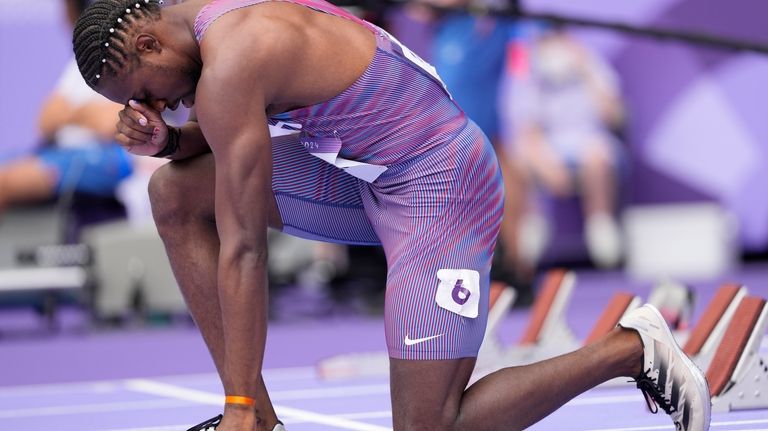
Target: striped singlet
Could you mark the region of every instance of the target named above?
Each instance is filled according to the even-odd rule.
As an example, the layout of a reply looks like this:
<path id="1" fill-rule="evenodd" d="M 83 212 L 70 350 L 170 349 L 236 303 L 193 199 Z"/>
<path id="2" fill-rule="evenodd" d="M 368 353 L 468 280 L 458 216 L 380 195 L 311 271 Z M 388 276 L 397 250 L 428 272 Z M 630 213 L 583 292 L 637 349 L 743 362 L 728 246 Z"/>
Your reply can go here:
<path id="1" fill-rule="evenodd" d="M 386 32 L 322 0 L 213 0 L 200 11 L 194 24 L 198 42 L 221 15 L 269 1 L 289 2 L 360 23 L 377 37 L 376 53 L 364 73 L 348 88 L 330 100 L 271 116 L 269 124 L 298 133 L 273 139 L 273 189 L 286 233 L 302 237 L 345 244 L 382 245 L 386 254 L 388 270 L 385 306 L 385 333 L 390 356 L 401 359 L 451 359 L 476 356 L 483 338 L 487 319 L 489 271 L 503 206 L 503 188 L 498 164 L 488 139 L 454 102 L 432 67 L 426 64 Z"/>

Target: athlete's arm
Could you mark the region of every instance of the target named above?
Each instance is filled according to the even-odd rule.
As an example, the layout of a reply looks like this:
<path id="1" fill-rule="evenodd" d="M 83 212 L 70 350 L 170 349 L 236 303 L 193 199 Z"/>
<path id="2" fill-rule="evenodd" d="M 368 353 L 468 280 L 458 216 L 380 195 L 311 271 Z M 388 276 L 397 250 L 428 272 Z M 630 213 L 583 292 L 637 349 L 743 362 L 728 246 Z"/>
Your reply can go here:
<path id="1" fill-rule="evenodd" d="M 117 125 L 116 141 L 133 154 L 151 156 L 156 154 L 163 150 L 168 143 L 169 135 L 169 127 L 162 117 L 159 110 L 143 102 L 131 101 L 119 114 L 120 119 Z M 174 160 L 179 160 L 210 152 L 210 149 L 201 131 L 193 110 L 187 123 L 178 128 L 179 136 L 179 149 L 168 158 Z"/>
<path id="2" fill-rule="evenodd" d="M 266 54 L 279 46 L 261 48 L 269 42 L 264 40 L 257 46 L 239 46 L 230 38 L 226 42 L 226 51 L 209 55 L 197 89 L 196 105 L 199 124 L 213 152 L 216 172 L 215 216 L 220 242 L 217 279 L 225 342 L 224 387 L 226 395 L 245 396 L 264 400 L 259 385 L 267 331 L 267 249 L 268 203 L 271 198 L 272 152 L 266 111 L 282 78 L 276 62 Z M 244 409 L 227 404 L 224 421 L 236 421 L 240 427 L 249 420 Z M 209 32 L 206 42 L 212 45 L 216 41 Z M 262 410 L 272 407 L 259 405 Z"/>

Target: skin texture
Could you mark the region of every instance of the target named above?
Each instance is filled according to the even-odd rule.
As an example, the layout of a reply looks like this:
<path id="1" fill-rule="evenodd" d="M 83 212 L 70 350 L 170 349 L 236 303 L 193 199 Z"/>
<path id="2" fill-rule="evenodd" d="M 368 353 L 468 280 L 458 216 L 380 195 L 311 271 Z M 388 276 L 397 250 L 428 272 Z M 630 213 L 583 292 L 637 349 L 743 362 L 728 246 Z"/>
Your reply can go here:
<path id="1" fill-rule="evenodd" d="M 0 212 L 6 207 L 15 204 L 37 202 L 53 197 L 57 174 L 49 169 L 38 158 L 31 157 L 17 160 L 0 167 Z"/>
<path id="2" fill-rule="evenodd" d="M 159 169 L 149 187 L 155 219 L 186 300 L 209 348 L 227 394 L 254 397 L 258 401 L 255 409 L 227 404 L 220 431 L 272 430 L 277 420 L 261 377 L 267 323 L 266 246 L 267 226 L 280 227 L 280 219 L 271 189 L 272 157 L 266 117 L 293 108 L 322 102 L 339 94 L 361 75 L 375 54 L 375 36 L 355 23 L 288 3 L 274 2 L 236 10 L 221 17 L 207 32 L 199 49 L 194 40 L 192 25 L 196 14 L 206 2 L 192 0 L 164 9 L 161 20 L 141 26 L 132 33 L 130 42 L 140 61 L 115 79 L 107 76 L 100 81 L 98 90 L 110 99 L 125 104 L 116 138 L 134 154 L 154 155 L 164 147 L 168 131 L 158 112 L 181 103 L 195 108 L 195 117 L 181 129 L 181 151 L 172 157 L 177 160 Z M 534 365 L 507 369 L 487 377 L 465 391 L 474 363 L 474 358 L 440 361 L 391 361 L 391 382 L 394 426 L 396 430 L 521 429 L 534 423 L 572 397 L 602 381 L 620 375 L 634 375 L 639 369 L 642 347 L 637 334 L 618 329 L 597 344 L 564 357 Z"/>

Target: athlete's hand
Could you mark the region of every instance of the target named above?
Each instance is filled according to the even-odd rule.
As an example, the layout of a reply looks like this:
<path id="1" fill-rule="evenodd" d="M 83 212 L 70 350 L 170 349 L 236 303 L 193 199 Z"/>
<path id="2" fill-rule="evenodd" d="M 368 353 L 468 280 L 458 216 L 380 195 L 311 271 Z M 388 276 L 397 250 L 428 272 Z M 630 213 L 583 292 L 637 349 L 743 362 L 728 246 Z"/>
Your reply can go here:
<path id="1" fill-rule="evenodd" d="M 119 114 L 120 119 L 117 124 L 116 141 L 132 154 L 144 156 L 151 156 L 161 151 L 166 145 L 168 138 L 168 128 L 159 111 L 143 103 L 132 100 Z"/>

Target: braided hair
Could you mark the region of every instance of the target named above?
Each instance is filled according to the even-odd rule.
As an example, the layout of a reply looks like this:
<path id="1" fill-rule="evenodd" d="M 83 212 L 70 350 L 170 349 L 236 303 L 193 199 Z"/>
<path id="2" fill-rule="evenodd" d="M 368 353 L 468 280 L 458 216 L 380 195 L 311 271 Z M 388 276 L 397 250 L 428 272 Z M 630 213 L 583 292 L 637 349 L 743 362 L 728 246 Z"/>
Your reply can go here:
<path id="1" fill-rule="evenodd" d="M 116 76 L 120 70 L 127 66 L 129 61 L 135 61 L 135 55 L 131 52 L 128 44 L 131 27 L 143 20 L 148 19 L 154 21 L 159 20 L 162 0 L 96 0 L 85 10 L 76 23 L 73 34 L 73 48 L 79 69 L 86 82 L 91 88 L 95 89 L 100 78 L 105 75 Z"/>
<path id="2" fill-rule="evenodd" d="M 93 1 L 91 0 L 72 0 L 72 2 L 76 9 L 78 13 L 78 17 Z"/>

